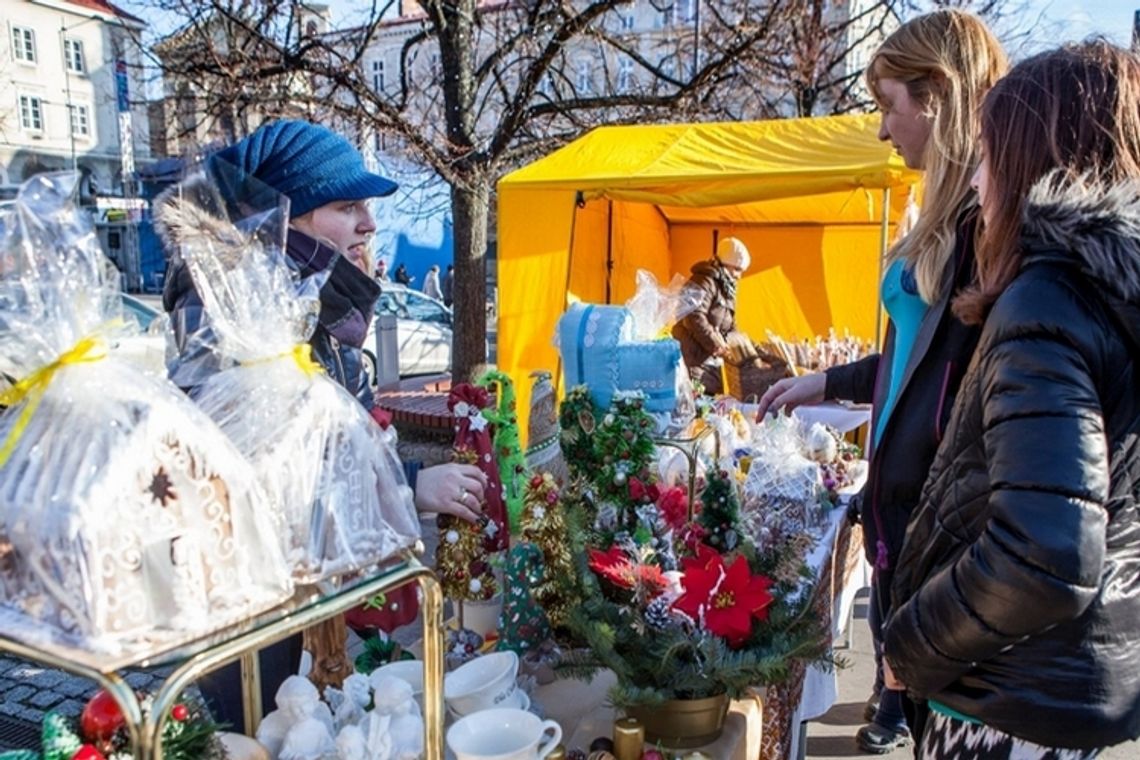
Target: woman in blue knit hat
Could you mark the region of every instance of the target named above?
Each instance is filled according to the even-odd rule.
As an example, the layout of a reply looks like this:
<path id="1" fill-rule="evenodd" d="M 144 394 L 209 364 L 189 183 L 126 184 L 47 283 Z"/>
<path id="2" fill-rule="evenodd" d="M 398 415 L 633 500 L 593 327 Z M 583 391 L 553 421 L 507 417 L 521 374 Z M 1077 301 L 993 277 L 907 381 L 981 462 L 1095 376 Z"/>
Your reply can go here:
<path id="1" fill-rule="evenodd" d="M 291 264 L 303 278 L 319 274 L 326 276 L 319 294 L 318 324 L 310 341 L 315 359 L 383 424 L 362 363 L 363 346 L 381 286 L 371 277 L 370 240 L 376 227 L 366 203 L 369 199 L 388 196 L 398 188 L 394 182 L 367 170 L 360 154 L 348 140 L 326 128 L 301 121 L 289 120 L 268 123 L 251 135 L 211 156 L 207 168 L 225 198 L 236 205 L 269 187 L 289 199 L 289 225 L 285 247 Z M 218 370 L 220 362 L 202 319 L 202 304 L 188 269 L 179 258 L 171 260 L 162 301 L 170 316 L 179 354 L 168 366 L 171 379 L 190 394 L 210 375 Z M 424 512 L 443 512 L 476 522 L 486 483 L 482 472 L 474 465 L 446 464 L 420 470 L 414 484 L 417 508 Z M 278 683 L 296 670 L 300 655 L 299 635 L 261 652 L 263 704 L 271 705 Z M 242 715 L 237 667 L 220 670 L 202 686 L 222 720 L 241 730 Z M 163 232 L 161 198 L 155 204 L 156 227 Z M 177 248 L 173 240 L 164 240 L 170 250 Z"/>

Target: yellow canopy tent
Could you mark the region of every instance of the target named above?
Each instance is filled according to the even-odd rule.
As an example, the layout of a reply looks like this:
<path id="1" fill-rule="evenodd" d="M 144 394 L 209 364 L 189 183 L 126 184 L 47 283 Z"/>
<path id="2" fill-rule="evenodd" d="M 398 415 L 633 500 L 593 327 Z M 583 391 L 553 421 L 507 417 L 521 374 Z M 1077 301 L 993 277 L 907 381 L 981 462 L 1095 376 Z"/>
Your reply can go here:
<path id="1" fill-rule="evenodd" d="M 752 252 L 752 264 L 738 290 L 737 319 L 740 327 L 761 341 L 767 328 L 786 338 L 815 336 L 833 328 L 870 339 L 877 337 L 880 261 L 890 233 L 919 177 L 877 136 L 878 116 L 835 117 L 755 122 L 602 127 L 502 179 L 498 185 L 498 365 L 515 379 L 521 422 L 525 425 L 530 389 L 529 373 L 535 369 L 561 370 L 552 340 L 558 319 L 569 302 L 622 303 L 633 294 L 637 269 L 647 269 L 664 284 L 676 273 L 687 275 L 692 264 L 710 257 L 720 236 L 739 237 Z"/>

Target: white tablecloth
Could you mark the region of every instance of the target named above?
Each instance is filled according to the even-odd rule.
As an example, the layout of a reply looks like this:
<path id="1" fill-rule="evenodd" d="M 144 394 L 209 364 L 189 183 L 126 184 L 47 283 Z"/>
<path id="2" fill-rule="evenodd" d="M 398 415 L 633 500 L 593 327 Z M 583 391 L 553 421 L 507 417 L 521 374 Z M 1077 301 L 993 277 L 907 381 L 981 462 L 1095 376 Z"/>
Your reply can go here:
<path id="1" fill-rule="evenodd" d="M 810 666 L 806 672 L 802 695 L 791 722 L 793 731 L 790 758 L 800 758 L 801 754 L 799 726 L 802 722 L 815 719 L 825 714 L 838 699 L 838 673 L 833 667 L 830 673 L 817 666 Z M 844 558 L 834 558 L 836 562 L 834 576 L 836 584 L 842 584 L 833 594 L 832 623 L 832 633 L 833 641 L 842 638 L 857 592 L 870 585 L 871 568 L 863 555 L 860 543 L 858 565 L 854 573 L 844 582 Z M 807 558 L 808 566 L 818 572 L 824 565 L 828 557 L 834 550 L 841 525 L 846 518 L 846 509 L 841 507 L 831 511 L 824 534 Z M 827 583 L 829 579 L 819 578 L 820 584 Z"/>

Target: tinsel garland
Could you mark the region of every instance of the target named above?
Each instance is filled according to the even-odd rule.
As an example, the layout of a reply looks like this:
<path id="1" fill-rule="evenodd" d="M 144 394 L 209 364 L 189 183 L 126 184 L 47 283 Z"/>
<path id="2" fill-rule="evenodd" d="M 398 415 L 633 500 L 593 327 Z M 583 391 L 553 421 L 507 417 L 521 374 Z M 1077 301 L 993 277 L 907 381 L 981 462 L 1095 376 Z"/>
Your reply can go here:
<path id="1" fill-rule="evenodd" d="M 532 476 L 527 484 L 521 520 L 521 536 L 523 541 L 530 542 L 541 548 L 545 570 L 542 580 L 533 586 L 531 591 L 535 599 L 545 610 L 552 625 L 557 628 L 565 625 L 570 607 L 578 600 L 569 595 L 566 580 L 572 577 L 574 571 L 567 534 L 567 526 L 557 482 L 551 473 Z"/>
<path id="2" fill-rule="evenodd" d="M 452 515 L 440 514 L 437 518 L 439 540 L 436 551 L 436 570 L 444 595 L 449 599 L 476 601 L 491 599 L 499 590 L 493 571 L 489 553 L 485 551 L 484 530 L 479 524 L 472 524 Z M 477 455 L 473 450 L 456 451 L 456 461 L 460 463 L 472 463 Z"/>
<path id="3" fill-rule="evenodd" d="M 523 509 L 524 490 L 527 477 L 525 457 L 521 448 L 518 424 L 516 398 L 513 383 L 507 374 L 498 370 L 488 370 L 476 380 L 476 385 L 489 389 L 496 387 L 497 405 L 484 411 L 484 415 L 494 427 L 493 447 L 497 457 L 500 478 L 503 488 L 503 499 L 506 506 L 511 535 L 517 535 L 521 527 L 521 517 Z"/>

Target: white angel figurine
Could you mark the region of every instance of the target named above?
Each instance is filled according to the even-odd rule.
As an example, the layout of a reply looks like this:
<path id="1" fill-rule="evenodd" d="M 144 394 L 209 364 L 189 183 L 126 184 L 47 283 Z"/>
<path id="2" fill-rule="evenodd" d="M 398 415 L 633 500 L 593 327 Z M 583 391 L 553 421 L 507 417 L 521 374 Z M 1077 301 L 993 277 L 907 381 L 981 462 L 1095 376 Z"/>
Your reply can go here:
<path id="1" fill-rule="evenodd" d="M 374 672 L 370 678 L 370 683 L 373 690 L 373 711 L 394 716 L 404 715 L 411 712 L 419 716 L 419 706 L 414 697 L 413 687 L 407 682 L 399 678 L 384 675 Z"/>
<path id="2" fill-rule="evenodd" d="M 359 725 L 348 725 L 341 729 L 336 739 L 337 760 L 370 760 L 365 734 Z"/>
<path id="3" fill-rule="evenodd" d="M 304 718 L 290 728 L 283 741 L 278 760 L 336 760 L 336 746 L 332 736 L 322 721 L 310 716 Z"/>
<path id="4" fill-rule="evenodd" d="M 266 747 L 272 757 L 276 758 L 280 756 L 287 736 L 302 722 L 310 718 L 320 723 L 331 740 L 333 729 L 332 715 L 327 705 L 321 702 L 317 688 L 305 676 L 293 675 L 283 681 L 275 696 L 275 702 L 278 709 L 265 716 L 257 729 L 256 737 L 259 742 Z"/>
<path id="5" fill-rule="evenodd" d="M 346 726 L 359 724 L 365 715 L 365 710 L 371 699 L 371 688 L 368 676 L 360 674 L 353 674 L 345 678 L 342 691 L 330 686 L 325 688 L 325 697 L 334 708 L 334 724 L 337 731 L 341 731 Z"/>
<path id="6" fill-rule="evenodd" d="M 367 748 L 369 760 L 393 760 L 392 738 L 389 731 L 391 720 L 391 715 L 378 713 L 374 711 L 367 716 Z"/>

